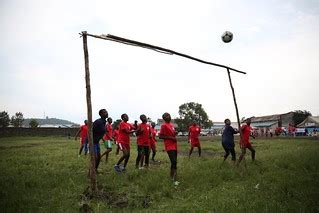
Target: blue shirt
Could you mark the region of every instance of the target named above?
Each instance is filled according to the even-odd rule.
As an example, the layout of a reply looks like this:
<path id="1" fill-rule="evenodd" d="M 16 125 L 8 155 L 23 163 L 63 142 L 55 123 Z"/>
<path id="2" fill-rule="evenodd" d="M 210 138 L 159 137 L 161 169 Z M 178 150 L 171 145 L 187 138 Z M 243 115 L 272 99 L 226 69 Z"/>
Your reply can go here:
<path id="1" fill-rule="evenodd" d="M 93 142 L 94 144 L 98 144 L 99 142 L 103 137 L 106 131 L 106 126 L 105 128 L 106 123 L 106 119 L 98 118 L 100 119 L 98 119 L 94 121 L 92 130 L 93 134 Z"/>
<path id="2" fill-rule="evenodd" d="M 232 126 L 228 125 L 225 125 L 224 132 L 223 130 L 222 137 L 222 145 L 229 149 L 234 148 L 235 144 L 234 143 L 234 134 L 238 133 L 238 131 L 234 130 Z"/>

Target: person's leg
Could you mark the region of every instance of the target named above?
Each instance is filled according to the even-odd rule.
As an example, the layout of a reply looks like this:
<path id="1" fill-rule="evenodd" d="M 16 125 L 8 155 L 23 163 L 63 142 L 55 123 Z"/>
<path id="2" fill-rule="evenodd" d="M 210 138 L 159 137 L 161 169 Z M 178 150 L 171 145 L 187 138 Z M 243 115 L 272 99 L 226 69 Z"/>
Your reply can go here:
<path id="1" fill-rule="evenodd" d="M 79 154 L 80 156 L 84 147 L 84 143 L 83 145 L 82 143 L 79 151 Z"/>
<path id="2" fill-rule="evenodd" d="M 149 154 L 150 156 L 149 146 L 144 146 L 144 150 L 145 162 L 145 167 L 148 168 L 149 166 Z"/>
<path id="3" fill-rule="evenodd" d="M 223 147 L 225 152 L 224 157 L 224 162 L 226 160 L 230 153 L 229 154 L 229 150 L 223 143 L 222 145 Z"/>
<path id="4" fill-rule="evenodd" d="M 152 145 L 151 149 L 152 147 L 152 161 L 155 161 L 156 149 L 155 145 Z"/>
<path id="5" fill-rule="evenodd" d="M 94 144 L 95 159 L 95 163 L 96 171 L 97 171 L 100 161 L 101 157 L 100 151 L 100 147 L 99 144 Z"/>
<path id="6" fill-rule="evenodd" d="M 232 156 L 232 159 L 234 165 L 236 161 L 236 153 L 234 148 L 232 148 L 229 150 Z"/>
<path id="7" fill-rule="evenodd" d="M 250 145 L 247 147 L 251 152 L 252 161 L 253 160 L 255 160 L 255 154 L 256 152 L 254 148 Z"/>
<path id="8" fill-rule="evenodd" d="M 190 157 L 193 151 L 193 145 L 191 145 L 191 147 L 189 151 L 189 157 Z"/>
<path id="9" fill-rule="evenodd" d="M 125 158 L 126 157 L 124 148 L 123 148 L 121 144 L 119 144 L 119 147 L 122 152 L 122 155 L 119 160 L 117 164 L 115 165 L 118 166 L 119 166 Z"/>
<path id="10" fill-rule="evenodd" d="M 142 156 L 142 152 L 141 148 L 142 150 L 141 146 L 138 146 L 137 151 L 137 155 L 135 167 L 136 168 L 140 167 L 139 166 L 140 161 Z"/>
<path id="11" fill-rule="evenodd" d="M 170 178 L 171 176 L 172 180 L 176 181 L 177 179 L 177 151 L 175 150 L 171 150 L 167 152 L 171 163 Z"/>
<path id="12" fill-rule="evenodd" d="M 130 157 L 130 149 L 127 149 L 125 155 L 126 155 L 124 163 L 124 170 L 126 168 L 128 161 Z"/>
<path id="13" fill-rule="evenodd" d="M 85 156 L 88 152 L 88 138 L 87 139 L 86 137 L 84 146 L 84 150 Z"/>
<path id="14" fill-rule="evenodd" d="M 199 143 L 198 148 L 198 152 L 200 158 L 201 156 L 201 147 Z"/>
<path id="15" fill-rule="evenodd" d="M 246 153 L 246 148 L 241 148 L 241 154 L 238 161 L 238 164 L 243 160 Z"/>

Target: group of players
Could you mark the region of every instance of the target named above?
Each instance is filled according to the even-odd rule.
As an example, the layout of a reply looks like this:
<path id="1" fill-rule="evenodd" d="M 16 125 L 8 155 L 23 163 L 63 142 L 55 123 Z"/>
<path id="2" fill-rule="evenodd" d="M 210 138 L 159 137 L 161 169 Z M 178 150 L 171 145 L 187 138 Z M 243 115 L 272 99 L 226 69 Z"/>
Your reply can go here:
<path id="1" fill-rule="evenodd" d="M 112 151 L 113 145 L 116 145 L 116 154 L 119 154 L 121 150 L 122 154 L 114 168 L 116 172 L 122 172 L 126 170 L 126 167 L 130 157 L 130 137 L 133 132 L 137 137 L 137 156 L 135 166 L 137 169 L 148 168 L 149 164 L 150 150 L 152 150 L 152 158 L 151 160 L 155 162 L 156 149 L 156 137 L 155 123 L 148 124 L 147 118 L 143 113 L 140 117 L 141 122 L 139 125 L 136 120 L 134 124 L 128 123 L 129 118 L 127 114 L 122 114 L 120 123 L 113 131 L 112 122 L 112 118 L 108 117 L 108 113 L 104 108 L 99 111 L 100 118 L 94 121 L 92 129 L 93 137 L 93 148 L 95 156 L 95 168 L 97 172 L 100 161 L 103 156 L 108 160 L 108 154 Z M 171 163 L 170 172 L 170 176 L 174 182 L 175 185 L 178 185 L 177 176 L 177 141 L 176 137 L 177 133 L 172 123 L 170 114 L 166 112 L 162 116 L 164 122 L 161 126 L 158 136 L 164 141 L 165 150 L 167 153 Z M 236 156 L 234 138 L 234 134 L 239 133 L 230 124 L 230 120 L 226 118 L 222 138 L 222 145 L 225 151 L 224 162 L 231 153 L 234 165 L 236 161 Z M 247 147 L 251 152 L 253 161 L 255 158 L 255 151 L 249 140 L 251 134 L 250 119 L 246 119 L 246 125 L 241 126 L 242 136 L 240 142 L 241 154 L 238 161 L 238 165 L 245 156 Z M 197 147 L 199 156 L 201 156 L 201 145 L 199 140 L 199 136 L 201 131 L 201 127 L 194 122 L 189 128 L 188 138 L 190 143 L 189 158 L 193 151 L 194 147 Z M 86 155 L 89 152 L 88 147 L 88 133 L 87 120 L 85 124 L 81 126 L 75 137 L 76 140 L 79 135 L 81 138 L 81 146 L 79 152 L 79 156 L 81 155 L 83 148 Z M 101 155 L 100 146 L 100 140 L 104 144 L 105 150 Z"/>

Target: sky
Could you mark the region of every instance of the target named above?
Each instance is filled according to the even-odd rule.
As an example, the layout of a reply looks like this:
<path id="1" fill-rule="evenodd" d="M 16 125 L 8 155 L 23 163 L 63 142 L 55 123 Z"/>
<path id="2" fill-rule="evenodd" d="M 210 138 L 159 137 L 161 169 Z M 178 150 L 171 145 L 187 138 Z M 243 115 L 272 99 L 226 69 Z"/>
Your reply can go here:
<path id="1" fill-rule="evenodd" d="M 0 111 L 6 111 L 11 115 L 21 110 L 25 118 L 41 118 L 45 116 L 69 120 L 81 124 L 87 115 L 83 42 L 79 34 L 82 30 L 95 35 L 110 34 L 163 47 L 216 63 L 226 65 L 247 72 L 246 76 L 235 72 L 231 74 L 238 104 L 240 117 L 245 117 L 284 113 L 295 110 L 308 110 L 314 115 L 319 115 L 319 59 L 319 0 L 260 0 L 205 0 L 197 1 L 179 0 L 171 1 L 167 0 L 153 1 L 141 0 L 123 1 L 39 0 L 0 0 L 0 7 L 0 69 Z M 144 114 L 156 121 L 165 112 L 171 113 L 172 117 L 177 117 L 179 106 L 187 102 L 196 102 L 201 104 L 211 120 L 217 122 L 229 118 L 233 121 L 237 118 L 226 69 L 203 64 L 173 55 L 162 54 L 154 51 L 89 37 L 88 42 L 92 97 L 93 119 L 98 118 L 98 109 L 106 108 L 113 119 L 118 119 L 122 113 L 127 113 L 132 121 Z M 232 43 L 222 43 L 221 36 L 225 30 L 231 31 L 234 36 Z"/>

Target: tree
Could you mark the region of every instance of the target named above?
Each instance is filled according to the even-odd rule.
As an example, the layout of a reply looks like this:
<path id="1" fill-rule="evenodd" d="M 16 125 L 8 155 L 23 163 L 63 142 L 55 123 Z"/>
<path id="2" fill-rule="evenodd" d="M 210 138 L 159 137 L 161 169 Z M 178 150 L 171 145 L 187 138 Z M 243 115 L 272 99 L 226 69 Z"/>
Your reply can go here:
<path id="1" fill-rule="evenodd" d="M 14 117 L 13 115 L 11 118 L 11 124 L 15 127 L 22 127 L 22 124 L 24 120 L 23 115 L 23 113 L 21 112 L 17 112 Z"/>
<path id="2" fill-rule="evenodd" d="M 29 126 L 32 128 L 37 128 L 39 124 L 37 120 L 35 119 L 31 119 L 29 123 Z"/>
<path id="3" fill-rule="evenodd" d="M 311 112 L 306 110 L 302 111 L 303 110 L 296 110 L 293 112 L 293 116 L 292 119 L 294 123 L 294 127 L 295 126 L 299 124 L 303 121 L 309 116 L 312 116 Z"/>
<path id="4" fill-rule="evenodd" d="M 176 118 L 175 121 L 178 126 L 178 131 L 187 131 L 189 126 L 193 123 L 194 120 L 200 125 L 204 128 L 210 128 L 213 124 L 213 122 L 209 119 L 207 114 L 204 109 L 203 109 L 201 104 L 193 102 L 188 102 L 190 103 L 185 103 L 179 106 L 179 118 Z"/>
<path id="5" fill-rule="evenodd" d="M 4 111 L 3 111 L 1 112 L 0 113 L 0 128 L 3 127 L 8 127 L 10 123 L 10 118 L 8 113 Z"/>

